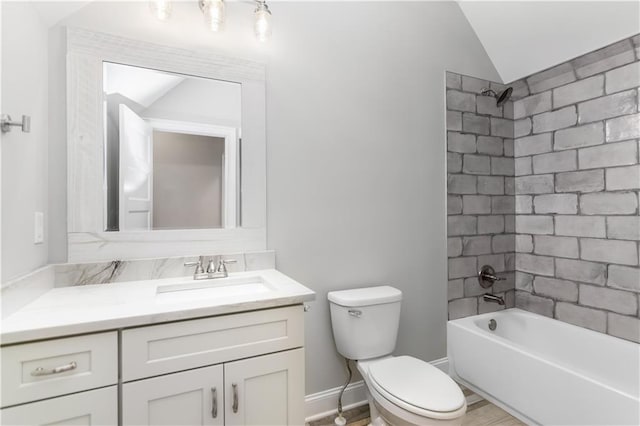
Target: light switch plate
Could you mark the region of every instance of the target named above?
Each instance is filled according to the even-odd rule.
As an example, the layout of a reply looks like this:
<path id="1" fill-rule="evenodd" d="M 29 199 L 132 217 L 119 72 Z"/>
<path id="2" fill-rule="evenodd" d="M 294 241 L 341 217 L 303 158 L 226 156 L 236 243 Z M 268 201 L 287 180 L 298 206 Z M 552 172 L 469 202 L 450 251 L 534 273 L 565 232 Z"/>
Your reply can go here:
<path id="1" fill-rule="evenodd" d="M 44 241 L 44 216 L 43 212 L 34 212 L 34 244 L 42 244 Z"/>

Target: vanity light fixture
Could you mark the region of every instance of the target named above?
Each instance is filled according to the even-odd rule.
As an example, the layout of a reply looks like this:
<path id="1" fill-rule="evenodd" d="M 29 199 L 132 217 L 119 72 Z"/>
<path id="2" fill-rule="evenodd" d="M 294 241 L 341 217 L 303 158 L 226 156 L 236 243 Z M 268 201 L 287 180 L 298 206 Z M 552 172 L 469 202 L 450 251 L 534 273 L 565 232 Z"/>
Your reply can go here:
<path id="1" fill-rule="evenodd" d="M 221 30 L 224 24 L 225 16 L 225 0 L 198 0 L 199 7 L 205 17 L 205 23 L 210 30 L 217 32 Z M 254 12 L 255 17 L 254 30 L 256 36 L 259 41 L 264 42 L 268 40 L 272 33 L 271 13 L 265 0 L 253 0 L 256 4 L 256 8 Z M 150 9 L 156 18 L 162 21 L 166 21 L 170 18 L 172 9 L 172 4 L 171 0 L 151 0 L 149 4 Z"/>
<path id="2" fill-rule="evenodd" d="M 161 21 L 166 21 L 170 18 L 172 10 L 172 4 L 171 0 L 154 0 L 149 2 L 149 6 L 151 11 L 156 18 Z"/>

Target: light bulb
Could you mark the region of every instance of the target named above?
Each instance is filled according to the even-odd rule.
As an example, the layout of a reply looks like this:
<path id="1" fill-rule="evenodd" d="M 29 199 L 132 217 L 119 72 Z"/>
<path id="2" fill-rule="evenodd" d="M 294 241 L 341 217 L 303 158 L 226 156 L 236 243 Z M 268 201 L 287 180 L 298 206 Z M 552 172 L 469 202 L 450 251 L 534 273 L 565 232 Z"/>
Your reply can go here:
<path id="1" fill-rule="evenodd" d="M 269 10 L 267 5 L 263 2 L 259 2 L 256 10 L 255 11 L 255 19 L 254 30 L 255 34 L 259 41 L 264 42 L 270 38 L 272 33 L 271 14 Z"/>
<path id="2" fill-rule="evenodd" d="M 172 4 L 171 0 L 153 0 L 149 2 L 149 7 L 151 11 L 157 19 L 161 21 L 165 21 L 169 19 L 171 15 L 172 9 Z"/>
<path id="3" fill-rule="evenodd" d="M 203 0 L 201 3 L 201 7 L 203 12 L 205 16 L 205 21 L 207 26 L 210 30 L 215 32 L 219 31 L 222 27 L 224 23 L 225 13 L 225 6 L 223 0 Z"/>

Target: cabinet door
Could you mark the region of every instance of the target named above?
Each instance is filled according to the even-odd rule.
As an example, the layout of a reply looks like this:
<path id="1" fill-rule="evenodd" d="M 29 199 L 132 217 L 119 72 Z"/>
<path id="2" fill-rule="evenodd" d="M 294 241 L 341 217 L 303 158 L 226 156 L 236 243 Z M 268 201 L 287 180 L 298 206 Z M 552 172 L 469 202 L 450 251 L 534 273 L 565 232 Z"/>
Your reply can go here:
<path id="1" fill-rule="evenodd" d="M 0 410 L 0 423 L 4 425 L 79 425 L 89 426 L 104 425 L 116 425 L 118 420 L 117 386 L 110 387 L 59 397 Z"/>
<path id="2" fill-rule="evenodd" d="M 235 425 L 304 425 L 304 352 L 302 348 L 228 363 L 224 365 L 225 373 L 225 422 L 226 426 Z"/>
<path id="3" fill-rule="evenodd" d="M 223 386 L 223 365 L 208 367 L 127 383 L 122 386 L 122 405 L 123 425 L 220 425 L 224 425 Z"/>

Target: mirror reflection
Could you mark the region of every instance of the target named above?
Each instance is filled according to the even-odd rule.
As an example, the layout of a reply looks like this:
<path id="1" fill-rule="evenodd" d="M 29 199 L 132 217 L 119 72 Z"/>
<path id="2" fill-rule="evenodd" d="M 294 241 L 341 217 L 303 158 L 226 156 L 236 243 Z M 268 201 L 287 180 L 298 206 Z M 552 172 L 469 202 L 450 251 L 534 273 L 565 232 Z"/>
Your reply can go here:
<path id="1" fill-rule="evenodd" d="M 106 231 L 142 231 L 146 230 L 230 228 L 239 226 L 239 192 L 241 109 L 241 84 L 104 62 L 105 165 Z"/>

